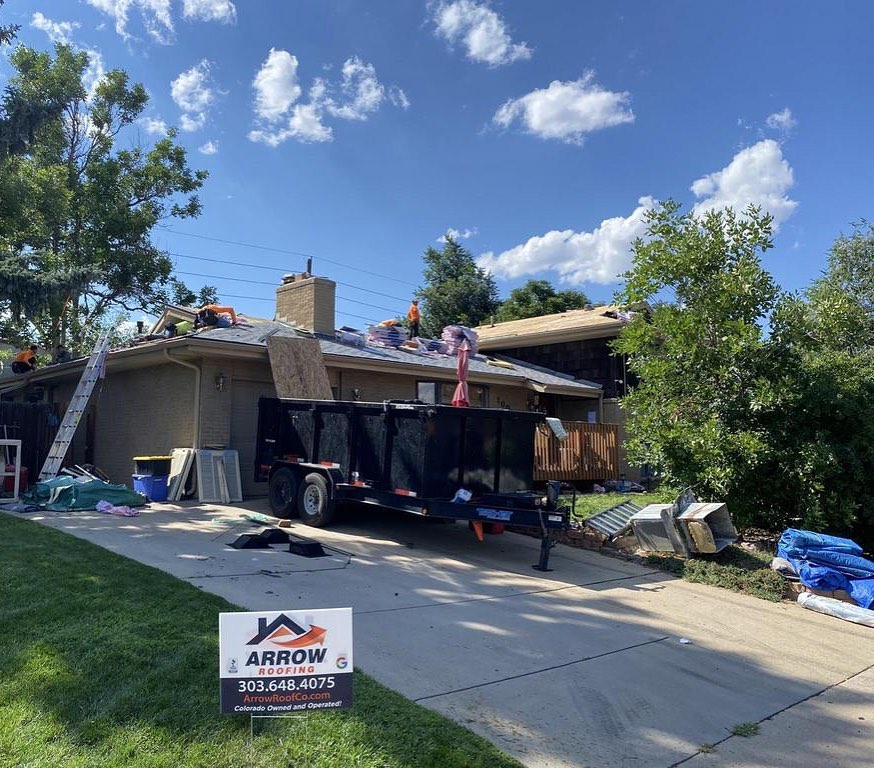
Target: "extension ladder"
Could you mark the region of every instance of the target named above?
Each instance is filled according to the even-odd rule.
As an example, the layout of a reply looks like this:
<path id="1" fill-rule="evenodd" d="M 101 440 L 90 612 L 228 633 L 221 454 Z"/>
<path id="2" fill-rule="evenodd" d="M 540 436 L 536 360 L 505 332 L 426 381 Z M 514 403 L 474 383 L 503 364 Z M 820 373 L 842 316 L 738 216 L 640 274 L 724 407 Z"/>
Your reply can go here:
<path id="1" fill-rule="evenodd" d="M 72 397 L 39 476 L 40 481 L 52 479 L 58 475 L 67 452 L 75 434 L 80 421 L 87 408 L 88 403 L 96 383 L 102 376 L 110 341 L 110 330 L 104 330 L 96 342 L 76 389 Z"/>

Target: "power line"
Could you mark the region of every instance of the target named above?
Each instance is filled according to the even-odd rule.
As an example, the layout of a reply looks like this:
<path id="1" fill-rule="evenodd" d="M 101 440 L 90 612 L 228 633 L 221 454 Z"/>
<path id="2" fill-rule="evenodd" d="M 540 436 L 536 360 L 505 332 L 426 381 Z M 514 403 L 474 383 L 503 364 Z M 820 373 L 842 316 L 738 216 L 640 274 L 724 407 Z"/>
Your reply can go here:
<path id="1" fill-rule="evenodd" d="M 231 240 L 204 235 L 184 232 L 165 226 L 160 227 L 166 231 L 179 235 L 259 250 L 316 259 L 347 268 L 354 269 L 359 272 L 373 276 L 391 280 L 417 288 L 416 284 L 393 276 L 362 269 L 340 261 L 304 252 Z"/>
<path id="2" fill-rule="evenodd" d="M 275 283 L 271 282 L 254 280 L 244 278 L 215 276 L 201 273 L 196 273 L 178 270 L 174 272 L 179 275 L 192 276 L 211 279 L 245 283 L 259 285 L 265 285 L 275 287 Z M 394 314 L 398 314 L 398 310 L 382 307 L 340 295 L 336 295 L 338 299 L 361 305 L 382 311 Z"/>
<path id="3" fill-rule="evenodd" d="M 274 299 L 263 297 L 247 296 L 231 294 L 222 294 L 222 296 L 230 298 L 259 301 L 268 301 L 272 303 Z M 374 324 L 380 322 L 373 319 L 347 312 L 343 312 L 343 316 L 353 317 L 362 320 L 369 323 Z"/>
<path id="4" fill-rule="evenodd" d="M 213 261 L 225 264 L 250 268 L 259 268 L 282 272 L 288 271 L 280 268 L 248 264 L 244 262 L 212 259 L 205 257 L 197 257 L 179 253 L 170 252 L 170 255 L 182 258 L 191 258 L 204 261 Z M 406 299 L 341 281 L 332 281 L 339 285 L 360 291 L 376 295 L 404 303 Z M 226 277 L 211 275 L 204 275 L 200 273 L 184 272 L 176 270 L 180 274 L 186 274 L 192 276 L 205 277 L 209 279 L 242 280 L 241 278 Z M 257 284 L 276 286 L 276 282 L 248 281 Z"/>
<path id="5" fill-rule="evenodd" d="M 252 269 L 258 269 L 279 272 L 286 272 L 290 270 L 286 269 L 258 264 L 250 264 L 238 261 L 221 259 L 210 257 L 203 257 L 169 251 L 167 253 L 171 256 L 209 262 L 212 263 L 218 263 L 236 266 L 243 266 Z M 302 269 L 297 271 L 303 271 Z"/>

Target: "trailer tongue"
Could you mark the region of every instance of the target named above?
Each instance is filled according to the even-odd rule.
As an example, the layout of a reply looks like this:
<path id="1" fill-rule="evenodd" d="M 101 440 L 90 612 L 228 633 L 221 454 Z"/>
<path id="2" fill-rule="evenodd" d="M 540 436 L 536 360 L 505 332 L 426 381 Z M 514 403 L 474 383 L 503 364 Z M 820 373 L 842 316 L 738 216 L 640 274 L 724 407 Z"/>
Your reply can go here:
<path id="1" fill-rule="evenodd" d="M 543 414 L 493 409 L 468 408 L 389 402 L 380 404 L 370 403 L 262 398 L 260 402 L 255 474 L 256 481 L 267 481 L 272 512 L 281 517 L 299 516 L 303 523 L 321 527 L 331 523 L 337 503 L 349 502 L 388 508 L 433 518 L 467 521 L 481 541 L 484 533 L 500 533 L 506 524 L 538 532 L 541 538 L 540 562 L 534 567 L 546 571 L 555 533 L 568 529 L 569 510 L 558 503 L 558 483 L 548 483 L 546 495 L 533 492 L 534 432 L 544 420 Z"/>

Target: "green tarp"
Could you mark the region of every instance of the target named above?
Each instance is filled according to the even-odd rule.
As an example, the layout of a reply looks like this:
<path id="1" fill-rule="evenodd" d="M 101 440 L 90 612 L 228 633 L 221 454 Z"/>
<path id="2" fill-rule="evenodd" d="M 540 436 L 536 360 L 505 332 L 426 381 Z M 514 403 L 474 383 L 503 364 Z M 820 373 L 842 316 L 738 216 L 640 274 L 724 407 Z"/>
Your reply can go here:
<path id="1" fill-rule="evenodd" d="M 60 476 L 54 479 L 40 482 L 21 496 L 21 501 L 27 504 L 36 505 L 52 511 L 79 510 L 94 510 L 99 501 L 107 501 L 117 506 L 126 505 L 131 507 L 144 506 L 147 502 L 146 496 L 132 491 L 123 484 L 111 484 L 98 480 L 81 480 L 66 476 Z"/>

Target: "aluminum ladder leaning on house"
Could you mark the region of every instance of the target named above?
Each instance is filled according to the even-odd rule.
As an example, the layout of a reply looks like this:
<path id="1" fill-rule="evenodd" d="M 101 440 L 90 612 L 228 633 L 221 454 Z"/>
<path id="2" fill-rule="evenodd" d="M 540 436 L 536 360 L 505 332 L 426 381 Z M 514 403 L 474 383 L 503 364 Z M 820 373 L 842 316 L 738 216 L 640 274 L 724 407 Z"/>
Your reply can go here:
<path id="1" fill-rule="evenodd" d="M 39 476 L 40 482 L 57 477 L 83 414 L 84 414 L 96 383 L 102 376 L 110 341 L 110 331 L 106 330 L 101 333 L 94 347 L 75 391 L 72 397 Z"/>

